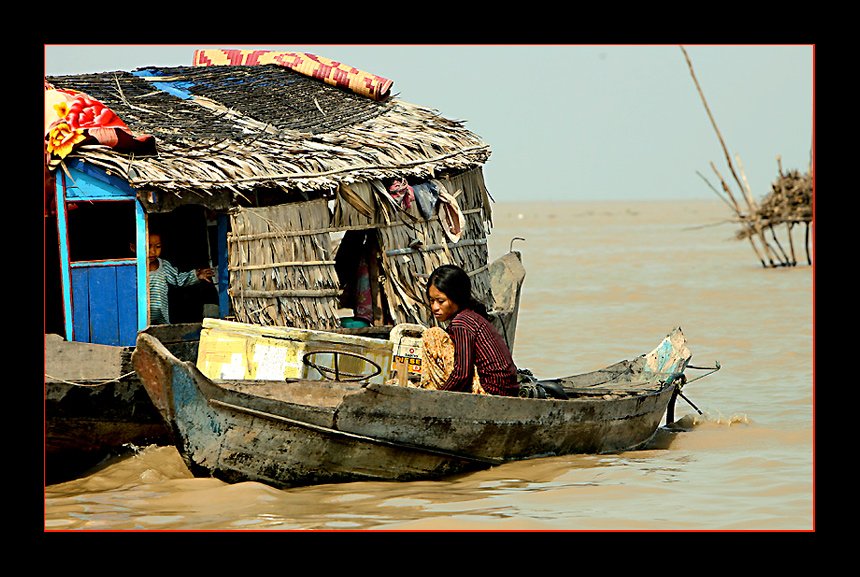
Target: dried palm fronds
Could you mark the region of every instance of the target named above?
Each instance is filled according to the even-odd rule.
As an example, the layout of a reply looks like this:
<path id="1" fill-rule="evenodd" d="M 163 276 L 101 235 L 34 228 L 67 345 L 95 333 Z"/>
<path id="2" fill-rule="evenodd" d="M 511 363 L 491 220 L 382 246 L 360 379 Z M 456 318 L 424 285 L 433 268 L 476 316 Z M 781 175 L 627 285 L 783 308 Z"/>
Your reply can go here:
<path id="1" fill-rule="evenodd" d="M 229 238 L 230 272 L 230 292 L 236 317 L 242 322 L 264 325 L 290 326 L 300 328 L 334 329 L 339 327 L 337 312 L 338 283 L 334 265 L 329 227 L 330 222 L 327 204 L 323 199 L 310 202 L 251 209 L 236 209 L 231 216 L 232 232 Z"/>
<path id="2" fill-rule="evenodd" d="M 134 133 L 155 135 L 159 154 L 147 157 L 128 156 L 108 147 L 83 147 L 71 156 L 93 162 L 126 179 L 134 188 L 151 188 L 183 194 L 205 195 L 222 188 L 241 196 L 261 187 L 288 190 L 334 190 L 340 185 L 399 177 L 432 178 L 445 171 L 470 169 L 488 161 L 490 148 L 460 123 L 443 118 L 435 110 L 393 99 L 382 103 L 360 98 L 278 66 L 217 66 L 200 68 L 145 69 L 134 74 L 125 72 L 48 78 L 54 86 L 88 93 L 114 111 Z M 159 89 L 167 84 L 186 90 L 189 97 L 181 98 Z"/>
<path id="3" fill-rule="evenodd" d="M 278 66 L 214 66 L 200 68 L 186 67 L 49 78 L 53 86 L 85 92 L 114 111 L 134 134 L 153 134 L 158 146 L 155 156 L 137 156 L 106 146 L 82 145 L 67 158 L 79 158 L 127 181 L 135 189 L 147 212 L 167 211 L 181 203 L 196 201 L 214 210 L 230 210 L 231 232 L 228 237 L 230 294 L 236 319 L 246 323 L 322 329 L 338 329 L 337 307 L 340 286 L 334 264 L 331 232 L 375 228 L 381 274 L 372 280 L 383 286 L 389 321 L 433 323 L 424 300 L 428 275 L 441 264 L 456 263 L 471 275 L 475 297 L 492 306 L 486 238 L 492 225 L 491 202 L 480 167 L 490 158 L 490 147 L 461 123 L 443 118 L 436 110 L 392 99 L 382 103 L 358 97 Z M 424 219 L 414 205 L 406 211 L 387 190 L 392 179 L 439 182 L 455 201 L 466 223 L 457 243 L 449 240 L 438 217 Z"/>

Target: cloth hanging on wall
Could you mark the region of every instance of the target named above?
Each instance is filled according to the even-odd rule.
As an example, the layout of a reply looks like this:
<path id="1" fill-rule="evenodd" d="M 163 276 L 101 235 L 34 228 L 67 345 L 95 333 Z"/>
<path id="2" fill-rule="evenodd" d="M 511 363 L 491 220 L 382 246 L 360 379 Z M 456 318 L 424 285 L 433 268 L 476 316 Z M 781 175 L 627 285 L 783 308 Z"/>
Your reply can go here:
<path id="1" fill-rule="evenodd" d="M 464 215 L 459 206 L 455 196 L 450 194 L 441 182 L 435 181 L 439 187 L 439 202 L 438 213 L 442 227 L 444 233 L 450 242 L 458 242 L 465 230 L 466 224 Z"/>
<path id="2" fill-rule="evenodd" d="M 424 182 L 412 186 L 413 191 L 417 205 L 422 216 L 428 220 L 435 216 L 436 208 L 439 198 L 439 187 L 433 182 Z"/>

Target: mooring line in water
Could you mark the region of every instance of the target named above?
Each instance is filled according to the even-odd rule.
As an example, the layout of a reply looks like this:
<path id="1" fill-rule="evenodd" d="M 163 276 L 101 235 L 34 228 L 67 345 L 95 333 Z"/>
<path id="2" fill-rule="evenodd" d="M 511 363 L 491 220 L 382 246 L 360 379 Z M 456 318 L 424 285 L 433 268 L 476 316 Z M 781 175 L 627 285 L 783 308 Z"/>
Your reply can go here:
<path id="1" fill-rule="evenodd" d="M 721 368 L 719 361 L 715 361 L 715 367 L 700 367 L 689 365 L 687 365 L 686 369 L 705 370 L 710 371 L 693 379 L 687 379 L 685 374 L 681 384 L 677 389 L 677 395 L 687 402 L 693 409 L 697 411 L 699 415 L 703 415 L 703 412 L 690 400 L 681 392 L 681 386 L 685 385 L 708 376 L 720 370 Z"/>

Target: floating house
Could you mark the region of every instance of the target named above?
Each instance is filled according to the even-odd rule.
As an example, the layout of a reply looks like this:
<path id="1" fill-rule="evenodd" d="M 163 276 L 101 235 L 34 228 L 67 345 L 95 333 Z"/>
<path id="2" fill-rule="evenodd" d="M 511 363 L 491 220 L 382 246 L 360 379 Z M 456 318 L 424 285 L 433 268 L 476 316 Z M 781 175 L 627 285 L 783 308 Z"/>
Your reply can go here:
<path id="1" fill-rule="evenodd" d="M 132 347 L 138 331 L 150 325 L 146 279 L 150 233 L 162 236 L 163 257 L 180 270 L 215 268 L 215 280 L 177 289 L 170 294 L 170 323 L 199 322 L 205 316 L 259 325 L 328 330 L 372 330 L 404 323 L 435 324 L 424 298 L 427 277 L 439 264 L 456 263 L 472 275 L 474 295 L 492 310 L 510 309 L 494 291 L 486 240 L 492 226 L 491 200 L 481 169 L 491 155 L 490 146 L 463 126 L 432 109 L 402 101 L 391 93 L 392 81 L 321 57 L 299 53 L 199 49 L 191 66 L 142 69 L 45 78 L 45 202 L 46 330 L 72 341 Z"/>

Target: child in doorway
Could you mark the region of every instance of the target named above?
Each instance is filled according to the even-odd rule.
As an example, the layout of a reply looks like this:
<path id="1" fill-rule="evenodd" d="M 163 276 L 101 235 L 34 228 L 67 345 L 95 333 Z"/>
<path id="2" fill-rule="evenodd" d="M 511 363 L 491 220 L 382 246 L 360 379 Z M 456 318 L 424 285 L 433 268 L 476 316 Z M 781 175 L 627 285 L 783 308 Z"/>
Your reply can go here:
<path id="1" fill-rule="evenodd" d="M 197 269 L 181 273 L 167 261 L 160 258 L 162 246 L 160 235 L 154 233 L 149 235 L 148 264 L 149 319 L 151 325 L 170 323 L 168 304 L 168 285 L 181 286 L 188 286 L 204 280 L 211 283 L 214 273 L 213 268 Z"/>

